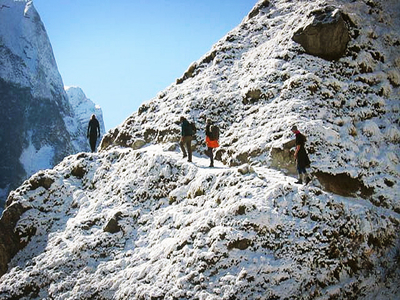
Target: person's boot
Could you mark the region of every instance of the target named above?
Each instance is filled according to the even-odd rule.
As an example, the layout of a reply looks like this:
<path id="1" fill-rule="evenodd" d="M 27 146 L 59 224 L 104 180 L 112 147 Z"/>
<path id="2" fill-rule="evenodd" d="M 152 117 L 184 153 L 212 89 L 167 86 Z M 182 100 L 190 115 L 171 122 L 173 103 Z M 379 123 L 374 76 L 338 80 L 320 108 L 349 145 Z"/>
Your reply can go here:
<path id="1" fill-rule="evenodd" d="M 298 184 L 302 184 L 303 182 L 302 178 L 302 174 L 299 174 L 299 176 L 298 180 L 294 183 Z"/>

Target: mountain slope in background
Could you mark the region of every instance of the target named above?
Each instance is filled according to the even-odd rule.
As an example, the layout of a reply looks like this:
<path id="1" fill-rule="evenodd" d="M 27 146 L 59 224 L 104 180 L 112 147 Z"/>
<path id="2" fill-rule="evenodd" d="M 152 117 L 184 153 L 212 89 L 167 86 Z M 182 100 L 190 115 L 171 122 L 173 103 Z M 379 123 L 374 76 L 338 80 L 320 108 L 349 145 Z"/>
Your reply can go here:
<path id="1" fill-rule="evenodd" d="M 37 173 L 10 195 L 1 220 L 0 251 L 0 296 L 5 299 L 394 299 L 400 298 L 399 179 L 399 52 L 400 4 L 396 1 L 290 1 L 259 1 L 239 26 L 227 34 L 203 57 L 191 65 L 186 73 L 156 98 L 144 104 L 121 125 L 107 134 L 102 141 L 102 151 L 96 154 L 84 153 L 68 157 L 53 169 Z M 327 60 L 310 54 L 292 39 L 300 32 L 305 32 L 321 12 L 335 17 L 339 12 L 348 27 L 349 40 L 340 59 Z M 208 168 L 208 161 L 203 154 L 204 131 L 198 130 L 193 163 L 186 163 L 177 147 L 180 131 L 178 120 L 184 114 L 201 128 L 209 116 L 221 126 L 221 137 L 216 168 Z M 294 184 L 290 126 L 296 124 L 307 134 L 313 180 L 308 186 Z"/>
<path id="2" fill-rule="evenodd" d="M 86 131 L 79 122 L 75 121 L 75 111 L 69 102 L 58 70 L 47 34 L 38 14 L 31 1 L 0 0 L 0 17 L 1 21 L 0 32 L 0 139 L 2 146 L 0 152 L 0 199 L 1 209 L 9 191 L 19 185 L 28 177 L 41 169 L 51 168 L 69 154 L 87 150 L 87 143 L 83 143 L 81 135 L 84 139 Z"/>

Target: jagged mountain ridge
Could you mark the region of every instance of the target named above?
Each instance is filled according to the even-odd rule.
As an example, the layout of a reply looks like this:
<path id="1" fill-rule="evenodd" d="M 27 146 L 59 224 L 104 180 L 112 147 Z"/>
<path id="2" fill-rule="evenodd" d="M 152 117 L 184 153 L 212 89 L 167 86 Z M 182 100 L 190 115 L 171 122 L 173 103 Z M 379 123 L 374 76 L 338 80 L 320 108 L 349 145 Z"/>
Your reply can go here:
<path id="1" fill-rule="evenodd" d="M 82 299 L 389 299 L 399 297 L 399 267 L 398 162 L 396 108 L 398 89 L 396 81 L 397 3 L 393 1 L 322 1 L 294 3 L 287 1 L 260 1 L 251 13 L 207 54 L 192 65 L 184 76 L 140 109 L 103 139 L 101 153 L 70 156 L 53 169 L 36 174 L 9 196 L 7 208 L 0 223 L 13 224 L 14 256 L 0 282 L 0 295 L 5 298 L 35 299 L 48 298 Z M 285 144 L 291 139 L 289 128 L 294 122 L 308 134 L 313 173 L 347 174 L 359 179 L 366 188 L 373 188 L 372 195 L 356 189 L 352 198 L 329 193 L 315 178 L 311 186 L 294 185 L 295 179 L 271 167 L 285 149 Z M 352 38 L 345 56 L 338 61 L 327 61 L 308 55 L 290 38 L 312 16 L 311 12 L 327 5 L 337 5 L 349 18 Z M 220 160 L 215 169 L 207 169 L 208 160 L 202 157 L 201 141 L 205 134 L 200 131 L 193 164 L 186 163 L 177 149 L 179 126 L 173 122 L 186 113 L 201 129 L 207 116 L 215 117 L 222 129 Z M 367 24 L 383 21 L 372 35 Z M 276 166 L 290 170 L 290 165 L 278 160 Z M 382 157 L 381 164 L 368 164 Z M 365 158 L 367 145 L 373 150 Z M 386 41 L 385 47 L 378 46 L 382 38 Z M 384 57 L 382 62 L 375 50 Z M 356 73 L 368 69 L 370 73 Z M 377 77 L 380 81 L 367 81 Z"/>
<path id="2" fill-rule="evenodd" d="M 0 141 L 7 147 L 2 147 L 0 151 L 0 211 L 2 211 L 4 202 L 10 190 L 17 187 L 27 178 L 39 170 L 53 167 L 66 156 L 75 153 L 88 150 L 85 128 L 76 119 L 76 115 L 80 113 L 71 105 L 65 92 L 62 79 L 59 73 L 48 36 L 39 15 L 33 5 L 32 1 L 0 0 L 0 7 L 0 125 L 2 129 L 0 133 Z"/>

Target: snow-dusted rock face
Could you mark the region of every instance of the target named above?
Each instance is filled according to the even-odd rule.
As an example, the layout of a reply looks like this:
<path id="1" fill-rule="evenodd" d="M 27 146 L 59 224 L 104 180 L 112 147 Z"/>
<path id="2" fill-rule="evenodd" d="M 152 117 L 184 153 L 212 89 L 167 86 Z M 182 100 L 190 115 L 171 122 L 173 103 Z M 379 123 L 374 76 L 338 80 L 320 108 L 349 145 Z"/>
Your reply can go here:
<path id="1" fill-rule="evenodd" d="M 153 145 L 137 150 L 126 148 L 115 148 L 96 154 L 81 154 L 69 157 L 53 169 L 35 175 L 9 196 L 9 205 L 0 221 L 2 251 L 2 256 L 13 257 L 8 265 L 1 264 L 2 272 L 8 271 L 0 278 L 0 298 L 5 299 L 276 299 L 396 299 L 399 295 L 399 215 L 390 210 L 375 206 L 361 199 L 343 197 L 328 193 L 315 186 L 301 186 L 294 184 L 295 179 L 265 166 L 229 167 L 217 161 L 216 168 L 208 169 L 208 159 L 194 156 L 194 164 L 187 163 L 177 151 L 168 151 L 168 145 Z M 6 222 L 17 225 L 8 228 Z"/>
<path id="2" fill-rule="evenodd" d="M 181 79 L 144 105 L 121 125 L 103 138 L 101 153 L 83 153 L 67 157 L 53 169 L 37 173 L 10 195 L 0 225 L 0 259 L 0 299 L 293 299 L 396 299 L 400 297 L 399 180 L 399 126 L 397 116 L 399 109 L 398 57 L 400 4 L 396 1 L 283 1 L 260 1 L 241 24 L 214 46 L 209 53 L 191 66 Z M 327 61 L 307 54 L 292 40 L 294 32 L 310 23 L 308 17 L 328 4 L 339 7 L 348 25 L 351 38 L 344 56 L 336 61 Z M 317 176 L 309 186 L 297 185 L 288 172 L 293 171 L 293 163 L 288 162 L 293 137 L 289 129 L 295 123 L 307 136 L 313 174 Z M 182 114 L 196 122 L 198 129 L 194 163 L 186 163 L 176 145 L 180 130 L 177 121 Z M 202 129 L 208 116 L 220 123 L 221 137 L 216 168 L 207 168 L 209 160 L 202 155 L 204 134 Z M 328 186 L 343 177 L 359 187 L 345 197 L 336 185 Z"/>
<path id="3" fill-rule="evenodd" d="M 52 167 L 66 156 L 78 152 L 87 150 L 86 132 L 76 118 L 76 106 L 71 107 L 64 89 L 62 80 L 57 68 L 50 43 L 42 22 L 31 1 L 0 0 L 0 140 L 2 144 L 0 151 L 0 211 L 2 211 L 4 202 L 10 189 L 16 188 L 27 178 L 39 170 Z"/>
<path id="4" fill-rule="evenodd" d="M 399 145 L 400 139 L 399 120 L 400 100 L 399 85 L 400 49 L 398 1 L 260 1 L 242 24 L 227 34 L 204 57 L 192 64 L 184 75 L 156 98 L 142 105 L 139 110 L 103 139 L 103 150 L 112 145 L 121 145 L 135 148 L 138 140 L 153 143 L 178 141 L 180 128 L 177 122 L 180 115 L 187 115 L 202 129 L 208 116 L 220 124 L 222 133 L 221 146 L 216 155 L 225 163 L 231 166 L 247 163 L 264 164 L 296 172 L 294 168 L 286 165 L 291 155 L 284 153 L 284 146 L 293 136 L 289 128 L 296 123 L 300 130 L 308 136 L 308 148 L 312 159 L 312 170 L 326 189 L 345 195 L 360 195 L 365 198 L 373 198 L 374 203 L 400 212 L 399 194 Z M 329 61 L 304 53 L 304 49 L 292 39 L 300 29 L 308 26 L 316 14 L 328 7 L 346 21 L 350 37 L 344 57 L 336 61 Z M 348 193 L 339 186 L 354 179 L 354 183 Z M 204 131 L 198 133 L 197 148 L 203 147 Z"/>
<path id="5" fill-rule="evenodd" d="M 72 136 L 72 141 L 76 149 L 80 149 L 80 151 L 84 151 L 89 152 L 90 148 L 87 137 L 87 128 L 91 115 L 95 114 L 100 124 L 100 131 L 101 135 L 98 141 L 100 141 L 105 132 L 105 126 L 101 107 L 97 105 L 92 101 L 88 99 L 82 89 L 78 87 L 65 87 L 69 102 L 71 105 L 75 117 L 71 118 L 71 123 L 67 123 L 68 130 Z"/>

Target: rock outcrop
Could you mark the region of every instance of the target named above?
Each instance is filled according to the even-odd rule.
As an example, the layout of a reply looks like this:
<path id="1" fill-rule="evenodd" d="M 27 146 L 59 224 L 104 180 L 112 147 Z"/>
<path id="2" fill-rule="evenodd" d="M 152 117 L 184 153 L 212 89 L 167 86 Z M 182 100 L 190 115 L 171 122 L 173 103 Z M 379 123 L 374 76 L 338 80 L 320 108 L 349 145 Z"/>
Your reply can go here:
<path id="1" fill-rule="evenodd" d="M 339 9 L 334 7 L 325 7 L 324 9 L 320 9 L 312 12 L 310 17 L 311 19 L 310 24 L 300 29 L 294 34 L 293 39 L 296 42 L 302 45 L 307 53 L 313 55 L 329 60 L 335 60 L 341 58 L 344 54 L 347 48 L 347 45 L 350 40 L 350 36 L 345 22 Z"/>

